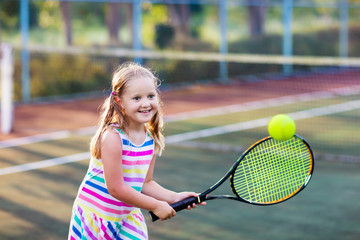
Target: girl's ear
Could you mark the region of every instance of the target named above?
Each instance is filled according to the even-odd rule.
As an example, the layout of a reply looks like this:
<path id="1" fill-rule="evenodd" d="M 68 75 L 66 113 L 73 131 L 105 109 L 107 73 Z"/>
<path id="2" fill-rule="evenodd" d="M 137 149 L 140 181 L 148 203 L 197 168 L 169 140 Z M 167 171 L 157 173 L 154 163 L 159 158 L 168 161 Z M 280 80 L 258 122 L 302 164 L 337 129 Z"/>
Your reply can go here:
<path id="1" fill-rule="evenodd" d="M 121 103 L 121 99 L 117 96 L 115 96 L 114 99 L 119 105 Z"/>
<path id="2" fill-rule="evenodd" d="M 116 103 L 117 103 L 121 110 L 123 108 L 121 98 L 117 96 L 115 96 L 115 98 L 114 98 Z"/>

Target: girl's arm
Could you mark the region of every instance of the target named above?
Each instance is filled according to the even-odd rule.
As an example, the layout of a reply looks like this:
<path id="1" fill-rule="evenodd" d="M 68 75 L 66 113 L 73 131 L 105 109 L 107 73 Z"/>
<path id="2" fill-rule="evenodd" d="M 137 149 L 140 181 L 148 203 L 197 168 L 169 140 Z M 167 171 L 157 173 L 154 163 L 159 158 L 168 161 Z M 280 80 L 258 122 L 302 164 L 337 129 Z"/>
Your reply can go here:
<path id="1" fill-rule="evenodd" d="M 149 167 L 149 169 L 141 192 L 156 199 L 163 201 L 165 201 L 170 204 L 184 199 L 192 196 L 196 197 L 199 195 L 194 192 L 183 192 L 177 193 L 173 191 L 167 189 L 159 185 L 159 184 L 152 180 L 154 169 L 156 156 L 154 154 L 154 156 Z M 193 206 L 188 206 L 188 209 L 191 209 L 191 207 L 195 208 L 196 206 L 194 203 Z M 205 203 L 200 204 L 205 206 Z"/>
<path id="2" fill-rule="evenodd" d="M 122 158 L 122 144 L 121 139 L 117 132 L 113 130 L 105 131 L 102 141 L 101 152 L 101 156 L 103 164 L 105 181 L 109 192 L 112 196 L 121 201 L 132 206 L 152 211 L 161 219 L 164 220 L 172 217 L 176 215 L 176 212 L 170 206 L 167 202 L 162 200 L 158 200 L 153 197 L 143 194 L 135 190 L 131 187 L 125 184 L 123 179 Z"/>

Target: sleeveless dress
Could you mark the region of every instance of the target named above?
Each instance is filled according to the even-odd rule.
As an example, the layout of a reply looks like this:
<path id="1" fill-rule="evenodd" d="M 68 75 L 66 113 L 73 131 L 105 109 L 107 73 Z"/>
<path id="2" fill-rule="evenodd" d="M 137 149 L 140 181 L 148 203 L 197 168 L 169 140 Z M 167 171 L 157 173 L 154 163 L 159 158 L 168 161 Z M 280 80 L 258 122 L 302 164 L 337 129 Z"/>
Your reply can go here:
<path id="1" fill-rule="evenodd" d="M 88 239 L 94 240 L 98 239 L 147 240 L 148 236 L 146 224 L 140 209 L 126 204 L 111 196 L 108 191 L 105 182 L 103 171 L 103 167 L 101 159 L 91 158 L 88 171 L 79 189 L 79 191 L 74 203 L 68 238 L 69 240 Z M 124 183 L 141 192 L 142 188 L 154 151 L 154 140 L 147 134 L 144 143 L 140 146 L 133 145 L 126 134 L 122 131 L 118 129 L 117 130 L 122 140 L 122 160 Z"/>

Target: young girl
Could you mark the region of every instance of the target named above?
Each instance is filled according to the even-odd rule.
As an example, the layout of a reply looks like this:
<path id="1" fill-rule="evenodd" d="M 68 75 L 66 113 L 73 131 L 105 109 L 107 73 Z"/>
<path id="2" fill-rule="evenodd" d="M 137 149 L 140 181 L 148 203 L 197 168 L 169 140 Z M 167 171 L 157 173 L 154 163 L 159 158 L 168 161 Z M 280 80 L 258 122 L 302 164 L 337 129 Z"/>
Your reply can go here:
<path id="1" fill-rule="evenodd" d="M 162 221 L 174 217 L 176 213 L 169 204 L 197 194 L 192 192 L 175 193 L 162 187 L 152 180 L 155 162 L 155 156 L 164 149 L 164 138 L 162 134 L 162 118 L 161 103 L 158 91 L 158 81 L 151 71 L 135 63 L 126 63 L 114 72 L 112 82 L 112 94 L 107 98 L 102 107 L 102 114 L 99 128 L 92 140 L 90 150 L 92 156 L 88 171 L 81 185 L 73 207 L 73 214 L 69 231 L 69 239 L 148 239 L 147 229 L 144 218 L 140 209 L 152 210 Z"/>

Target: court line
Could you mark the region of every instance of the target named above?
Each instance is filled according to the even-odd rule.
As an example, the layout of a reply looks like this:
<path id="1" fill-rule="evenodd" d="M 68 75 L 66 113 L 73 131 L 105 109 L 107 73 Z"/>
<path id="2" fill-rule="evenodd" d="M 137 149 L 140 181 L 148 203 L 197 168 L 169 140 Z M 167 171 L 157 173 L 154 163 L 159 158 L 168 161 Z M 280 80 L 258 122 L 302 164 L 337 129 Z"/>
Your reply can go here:
<path id="1" fill-rule="evenodd" d="M 88 159 L 90 158 L 90 153 L 88 152 L 82 152 L 84 153 L 80 153 L 67 156 L 63 157 L 54 158 L 46 160 L 24 164 L 19 165 L 0 169 L 0 175 L 4 175 L 22 172 L 44 168 L 54 166 L 75 162 Z"/>
<path id="2" fill-rule="evenodd" d="M 222 115 L 224 114 L 241 112 L 271 107 L 279 106 L 301 102 L 333 98 L 339 96 L 346 96 L 358 94 L 360 93 L 360 85 L 353 85 L 345 87 L 336 88 L 325 91 L 319 91 L 286 96 L 256 101 L 249 102 L 241 104 L 235 104 L 226 106 L 204 109 L 206 110 L 199 110 L 183 113 L 174 114 L 165 116 L 165 121 L 168 122 L 180 121 L 195 118 L 208 117 Z M 4 148 L 20 146 L 22 145 L 46 141 L 57 140 L 70 137 L 70 136 L 75 134 L 80 135 L 88 135 L 93 134 L 96 130 L 96 126 L 90 126 L 92 127 L 81 128 L 75 131 L 71 131 L 67 130 L 42 134 L 8 140 L 0 141 L 0 149 Z"/>
<path id="3" fill-rule="evenodd" d="M 234 124 L 218 127 L 185 133 L 178 134 L 166 137 L 166 144 L 172 144 L 183 141 L 191 140 L 223 134 L 251 129 L 258 127 L 262 127 L 267 125 L 271 117 L 267 117 Z M 287 114 L 295 120 L 300 120 L 314 117 L 321 116 L 359 109 L 360 107 L 360 100 L 356 100 L 354 101 L 346 102 L 344 103 L 315 108 L 310 109 L 296 112 Z"/>
<path id="4" fill-rule="evenodd" d="M 337 88 L 324 91 L 318 91 L 307 93 L 298 94 L 256 101 L 249 102 L 240 104 L 236 104 L 230 105 L 201 110 L 197 110 L 189 112 L 174 114 L 165 117 L 165 121 L 168 122 L 180 121 L 195 118 L 207 117 L 220 115 L 230 113 L 235 113 L 265 108 L 272 107 L 280 106 L 302 102 L 314 101 L 315 100 L 328 99 L 340 96 L 346 96 L 358 94 L 360 93 L 360 85 L 354 85 L 345 87 Z"/>
<path id="5" fill-rule="evenodd" d="M 256 128 L 266 126 L 271 117 L 266 117 L 258 119 L 229 125 L 196 131 L 178 134 L 166 137 L 165 140 L 167 144 L 174 144 L 186 141 L 223 134 Z M 19 165 L 0 169 L 0 175 L 23 172 L 62 164 L 84 160 L 90 157 L 89 151 L 83 153 L 75 154 L 73 155 L 45 160 L 32 163 Z M 287 113 L 295 120 L 299 120 L 328 115 L 358 109 L 360 108 L 360 100 L 357 100 L 348 102 L 305 110 L 291 113 Z"/>
<path id="6" fill-rule="evenodd" d="M 13 139 L 2 141 L 0 143 L 0 149 L 4 148 L 13 147 L 29 144 L 41 142 L 46 141 L 57 140 L 61 139 L 68 138 L 72 135 L 76 134 L 77 135 L 88 135 L 94 133 L 96 130 L 96 126 L 92 126 L 90 127 L 80 128 L 80 129 L 73 131 L 68 130 L 53 132 L 42 134 L 35 135 L 27 137 L 24 137 Z"/>

